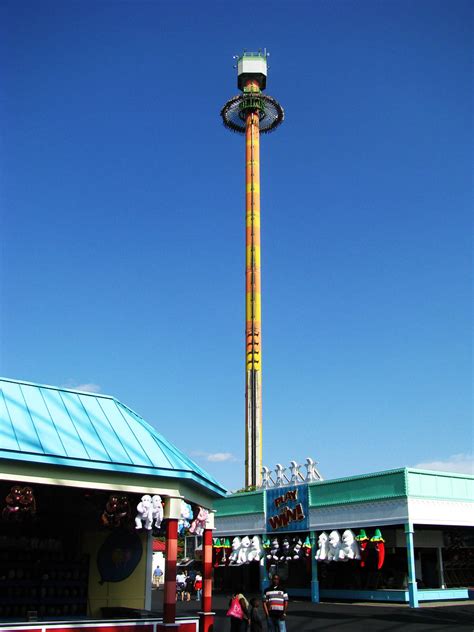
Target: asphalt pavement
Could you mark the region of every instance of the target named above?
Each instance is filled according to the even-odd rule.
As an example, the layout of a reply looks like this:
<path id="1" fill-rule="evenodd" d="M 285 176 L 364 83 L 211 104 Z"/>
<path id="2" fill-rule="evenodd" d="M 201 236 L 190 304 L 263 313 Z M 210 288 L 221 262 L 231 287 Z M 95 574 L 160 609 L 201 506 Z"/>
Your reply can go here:
<path id="1" fill-rule="evenodd" d="M 474 601 L 423 603 L 419 609 L 411 609 L 405 604 L 394 604 L 388 605 L 377 603 L 364 604 L 360 603 L 325 603 L 314 604 L 306 600 L 291 599 L 288 610 L 287 623 L 287 632 L 311 632 L 315 631 L 348 632 L 426 632 L 474 632 Z M 213 632 L 229 632 L 230 628 L 229 622 L 225 615 L 229 601 L 229 596 L 213 595 L 213 609 L 216 614 Z M 200 604 L 194 600 L 189 602 L 177 602 L 177 616 L 199 612 Z M 152 592 L 152 610 L 162 613 L 162 589 Z"/>

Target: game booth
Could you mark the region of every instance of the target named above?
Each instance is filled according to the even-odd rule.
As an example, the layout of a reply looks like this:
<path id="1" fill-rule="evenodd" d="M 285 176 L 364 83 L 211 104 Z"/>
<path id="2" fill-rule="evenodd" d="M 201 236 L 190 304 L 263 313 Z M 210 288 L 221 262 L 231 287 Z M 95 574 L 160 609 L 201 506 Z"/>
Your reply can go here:
<path id="1" fill-rule="evenodd" d="M 280 464 L 273 475 L 264 467 L 263 488 L 245 493 L 237 493 L 216 501 L 216 527 L 213 544 L 214 588 L 216 592 L 230 592 L 235 585 L 245 585 L 248 593 L 259 593 L 267 586 L 271 575 L 278 573 L 290 595 L 310 598 L 314 602 L 330 600 L 405 602 L 415 608 L 421 602 L 473 598 L 474 574 L 474 476 L 405 468 L 331 480 L 323 480 L 314 471 L 314 461 L 307 459 L 307 474 L 293 461 L 287 475 Z"/>
<path id="2" fill-rule="evenodd" d="M 0 630 L 59 632 L 87 628 L 87 632 L 119 631 L 159 632 L 163 629 L 184 632 L 207 631 L 212 625 L 212 555 L 213 503 L 226 492 L 216 481 L 129 408 L 112 397 L 0 378 Z M 199 616 L 176 618 L 176 584 L 177 542 L 179 533 L 199 536 L 202 540 L 203 596 Z M 153 536 L 164 536 L 165 560 L 162 612 L 151 611 Z"/>

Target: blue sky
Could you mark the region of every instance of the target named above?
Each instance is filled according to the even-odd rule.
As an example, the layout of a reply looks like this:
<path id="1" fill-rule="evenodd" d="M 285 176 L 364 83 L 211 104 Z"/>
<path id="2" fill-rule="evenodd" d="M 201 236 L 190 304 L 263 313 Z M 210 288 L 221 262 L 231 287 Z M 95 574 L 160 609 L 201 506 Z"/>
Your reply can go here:
<path id="1" fill-rule="evenodd" d="M 237 90 L 232 54 L 265 46 L 271 53 L 267 92 L 282 102 L 287 118 L 277 133 L 262 138 L 262 237 L 264 462 L 269 466 L 313 456 L 325 478 L 411 465 L 468 471 L 472 463 L 472 4 L 468 2 L 407 1 L 241 2 L 235 6 L 225 2 L 4 2 L 0 14 L 0 52 L 2 61 L 0 163 L 1 247 L 0 373 L 5 376 L 50 384 L 91 388 L 113 395 L 134 409 L 231 489 L 242 486 L 244 475 L 244 146 L 242 137 L 228 133 L 220 122 L 219 109 Z"/>

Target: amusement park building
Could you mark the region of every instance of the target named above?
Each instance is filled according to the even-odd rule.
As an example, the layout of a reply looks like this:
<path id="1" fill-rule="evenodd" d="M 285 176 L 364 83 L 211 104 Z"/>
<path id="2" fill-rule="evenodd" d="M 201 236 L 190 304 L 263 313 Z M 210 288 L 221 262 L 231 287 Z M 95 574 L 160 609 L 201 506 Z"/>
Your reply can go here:
<path id="1" fill-rule="evenodd" d="M 166 545 L 166 576 L 162 622 L 181 632 L 207 630 L 212 621 L 211 600 L 212 512 L 203 526 L 204 558 L 204 588 L 201 618 L 176 620 L 175 592 L 177 529 L 183 499 L 194 508 L 212 509 L 212 504 L 226 492 L 216 481 L 123 403 L 109 396 L 0 378 L 0 497 L 2 505 L 0 528 L 0 623 L 38 619 L 42 625 L 28 624 L 27 629 L 45 629 L 44 621 L 75 619 L 74 627 L 80 627 L 77 619 L 98 619 L 97 632 L 108 617 L 146 615 L 151 606 L 152 531 L 135 528 L 136 507 L 143 495 L 160 495 L 163 502 Z M 125 499 L 130 513 L 124 520 L 112 518 L 112 524 L 104 524 L 103 516 L 111 494 Z M 13 501 L 12 488 L 29 491 L 29 500 L 22 505 Z M 155 618 L 145 632 L 158 632 L 161 620 Z M 146 625 L 143 621 L 129 625 Z"/>
<path id="2" fill-rule="evenodd" d="M 215 502 L 216 515 L 215 546 L 231 545 L 236 536 L 238 543 L 245 536 L 259 535 L 267 545 L 260 562 L 238 565 L 229 564 L 229 550 L 226 563 L 215 562 L 215 590 L 226 590 L 237 581 L 244 581 L 257 592 L 265 587 L 271 574 L 278 571 L 292 595 L 309 597 L 315 602 L 326 599 L 406 602 L 417 608 L 419 601 L 465 599 L 473 595 L 468 589 L 474 585 L 474 476 L 404 468 L 346 478 L 268 488 L 246 493 L 237 493 Z M 337 536 L 349 529 L 356 537 L 367 536 L 368 556 L 363 565 L 359 559 L 350 559 L 343 562 L 316 560 L 319 536 L 335 531 Z M 291 511 L 290 516 L 295 517 L 295 502 L 286 501 L 296 489 L 301 509 L 296 521 L 291 521 L 286 525 L 274 517 L 285 512 L 287 503 Z M 294 542 L 301 553 L 301 544 L 307 543 L 306 556 L 293 555 Z M 383 559 L 376 557 L 377 541 L 383 543 Z M 290 547 L 287 557 L 283 551 L 285 545 Z"/>

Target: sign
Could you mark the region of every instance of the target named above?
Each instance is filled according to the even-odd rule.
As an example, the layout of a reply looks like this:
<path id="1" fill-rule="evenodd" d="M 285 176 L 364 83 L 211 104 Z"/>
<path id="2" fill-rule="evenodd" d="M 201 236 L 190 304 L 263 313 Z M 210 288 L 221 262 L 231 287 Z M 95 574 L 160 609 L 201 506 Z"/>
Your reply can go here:
<path id="1" fill-rule="evenodd" d="M 297 485 L 265 489 L 266 499 L 266 529 L 267 533 L 271 533 L 293 531 L 304 531 L 308 529 L 309 519 L 308 486 L 304 484 Z"/>

